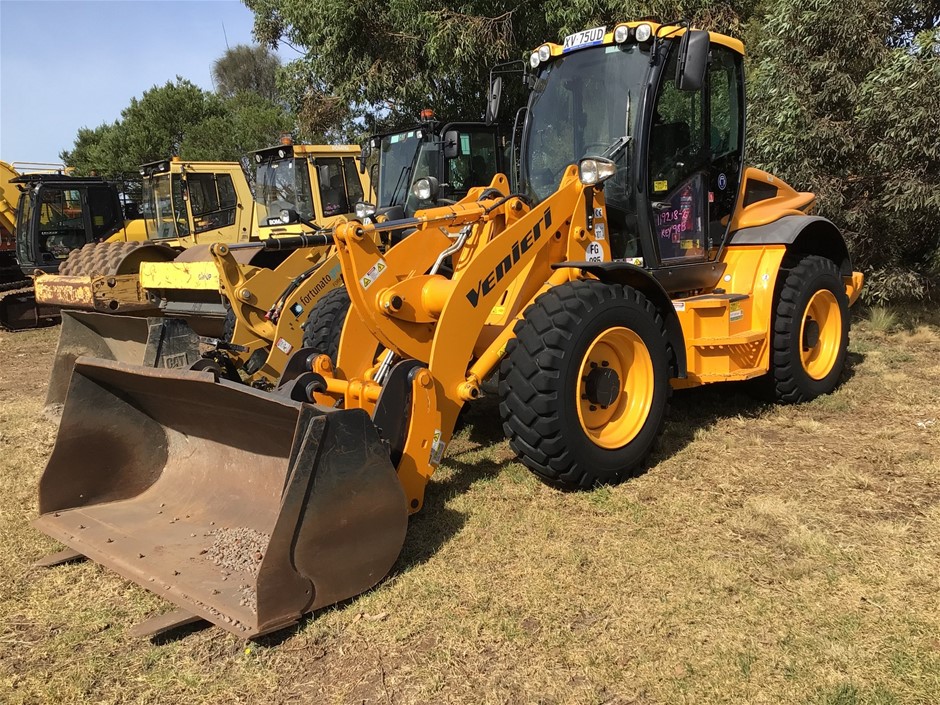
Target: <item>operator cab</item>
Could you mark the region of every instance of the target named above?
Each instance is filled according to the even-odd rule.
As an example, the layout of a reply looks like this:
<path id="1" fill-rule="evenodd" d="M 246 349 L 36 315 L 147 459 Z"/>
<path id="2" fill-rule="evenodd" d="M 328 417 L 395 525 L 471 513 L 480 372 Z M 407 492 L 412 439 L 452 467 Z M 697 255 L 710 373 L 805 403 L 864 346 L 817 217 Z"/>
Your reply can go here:
<path id="1" fill-rule="evenodd" d="M 537 204 L 555 192 L 567 167 L 591 156 L 613 161 L 615 174 L 596 187 L 603 190 L 613 260 L 651 269 L 668 291 L 692 290 L 712 285 L 715 268 L 707 265 L 716 259 L 725 238 L 737 198 L 743 166 L 744 97 L 743 80 L 743 46 L 734 39 L 705 33 L 651 23 L 618 24 L 612 32 L 603 26 L 569 36 L 562 45 L 544 44 L 530 56 L 530 96 L 521 152 L 521 191 Z M 685 39 L 707 65 L 701 86 L 690 85 L 681 68 L 693 49 L 682 49 Z"/>
<path id="2" fill-rule="evenodd" d="M 258 226 L 264 234 L 266 228 L 286 226 L 292 222 L 294 211 L 299 219 L 322 224 L 324 219 L 353 213 L 357 202 L 363 199 L 363 186 L 359 176 L 355 147 L 318 147 L 295 144 L 286 139 L 283 144 L 254 152 L 254 159 L 257 165 L 255 185 L 255 209 Z M 335 149 L 335 156 L 313 153 Z"/>
<path id="3" fill-rule="evenodd" d="M 377 213 L 386 215 L 391 220 L 411 217 L 419 210 L 443 203 L 453 203 L 465 197 L 471 188 L 489 185 L 496 174 L 505 171 L 497 126 L 474 122 L 451 122 L 442 125 L 434 120 L 432 111 L 422 111 L 423 123 L 401 130 L 372 136 L 366 144 L 364 161 L 375 155 L 372 166 L 373 174 L 377 171 Z M 415 193 L 414 184 L 423 179 L 436 185 L 433 193 Z M 359 216 L 371 215 L 366 210 L 360 209 Z M 367 209 L 373 208 L 372 204 L 361 204 Z"/>
<path id="4" fill-rule="evenodd" d="M 235 225 L 238 214 L 238 197 L 233 177 L 229 173 L 189 172 L 180 168 L 178 158 L 163 160 L 143 165 L 139 171 L 143 180 L 143 215 L 149 240 L 160 240 L 183 238 Z"/>
<path id="5" fill-rule="evenodd" d="M 71 251 L 90 243 L 104 241 L 123 227 L 124 219 L 117 189 L 111 184 L 94 177 L 73 177 L 58 175 L 35 174 L 20 176 L 11 180 L 21 191 L 18 202 L 16 226 L 18 264 L 25 271 L 41 270 L 45 272 L 55 272 Z"/>

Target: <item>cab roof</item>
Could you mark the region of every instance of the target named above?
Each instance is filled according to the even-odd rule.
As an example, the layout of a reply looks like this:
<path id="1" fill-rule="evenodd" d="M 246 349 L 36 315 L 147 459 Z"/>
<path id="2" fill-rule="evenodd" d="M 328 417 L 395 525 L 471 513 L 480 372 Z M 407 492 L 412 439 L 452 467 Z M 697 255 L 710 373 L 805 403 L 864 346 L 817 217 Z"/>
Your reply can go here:
<path id="1" fill-rule="evenodd" d="M 551 56 L 555 57 L 591 46 L 606 45 L 613 45 L 617 43 L 613 37 L 618 26 L 626 26 L 634 29 L 643 24 L 649 25 L 652 31 L 651 36 L 670 39 L 680 37 L 687 32 L 687 27 L 672 25 L 665 25 L 649 20 L 620 22 L 611 26 L 609 32 L 605 26 L 605 32 L 602 40 L 583 47 L 578 47 L 565 52 L 563 44 L 548 42 L 538 46 L 549 46 Z M 709 31 L 709 38 L 711 42 L 728 48 L 743 56 L 745 52 L 744 44 L 740 40 L 715 32 Z"/>

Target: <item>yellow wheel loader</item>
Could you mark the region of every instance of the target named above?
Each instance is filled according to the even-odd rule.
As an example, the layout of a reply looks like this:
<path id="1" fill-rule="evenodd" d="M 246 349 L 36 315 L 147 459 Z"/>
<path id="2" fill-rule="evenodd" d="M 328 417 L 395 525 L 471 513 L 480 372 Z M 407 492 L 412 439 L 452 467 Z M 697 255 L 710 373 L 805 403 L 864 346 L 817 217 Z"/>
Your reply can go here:
<path id="1" fill-rule="evenodd" d="M 351 302 L 343 287 L 339 257 L 322 246 L 305 247 L 309 240 L 295 238 L 268 242 L 269 247 L 284 248 L 299 245 L 277 269 L 248 266 L 238 261 L 239 249 L 218 245 L 212 248 L 224 296 L 230 309 L 232 328 L 208 355 L 203 366 L 231 379 L 269 390 L 278 381 L 292 353 L 301 347 L 323 351 L 335 359 L 339 333 Z M 498 127 L 490 122 L 438 122 L 425 113 L 422 123 L 374 136 L 366 141 L 368 151 L 377 155 L 370 180 L 378 184 L 376 203 L 357 202 L 359 216 L 380 220 L 409 218 L 431 202 L 412 193 L 412 185 L 422 179 L 434 178 L 444 190 L 438 200 L 452 202 L 466 196 L 471 187 L 488 185 L 492 178 L 505 168 Z M 405 220 L 405 227 L 375 235 L 380 248 L 384 250 L 412 229 Z M 141 277 L 146 287 L 148 279 L 167 267 L 156 264 Z"/>
<path id="2" fill-rule="evenodd" d="M 179 605 L 181 611 L 145 626 L 151 632 L 200 617 L 248 638 L 283 627 L 311 611 L 357 594 L 378 582 L 394 564 L 405 538 L 407 517 L 421 508 L 427 482 L 443 459 L 460 409 L 483 395 L 483 382 L 498 376 L 499 409 L 511 447 L 535 474 L 558 487 L 581 488 L 625 479 L 644 461 L 660 432 L 671 388 L 764 377 L 782 402 L 801 402 L 829 392 L 839 383 L 845 361 L 851 305 L 864 283 L 835 225 L 811 214 L 814 197 L 744 164 L 743 45 L 733 38 L 679 26 L 632 22 L 587 30 L 539 47 L 529 57 L 531 91 L 520 147 L 520 182 L 513 193 L 502 174 L 457 203 L 419 210 L 411 219 L 378 223 L 346 222 L 321 238 L 334 242 L 353 309 L 342 329 L 336 362 L 305 349 L 294 352 L 272 393 L 218 378 L 212 371 L 153 370 L 89 358 L 77 361 L 54 450 L 40 482 L 38 528 L 70 547 L 46 564 L 86 555 Z M 375 240 L 406 225 L 416 231 L 383 253 Z M 433 202 L 437 185 L 426 178 L 414 190 Z"/>
<path id="3" fill-rule="evenodd" d="M 257 189 L 253 198 L 240 163 L 182 161 L 175 158 L 142 166 L 148 239 L 141 244 L 99 243 L 71 256 L 56 274 L 37 279 L 38 299 L 66 308 L 46 400 L 47 408 L 62 404 L 74 360 L 82 354 L 161 367 L 186 367 L 199 358 L 199 336 L 225 337 L 229 311 L 219 295 L 220 279 L 209 247 L 216 242 L 253 246 L 236 248 L 235 257 L 241 266 L 251 269 L 279 267 L 285 283 L 310 268 L 279 246 L 264 248 L 263 241 L 290 237 L 309 230 L 296 219 L 284 223 L 280 211 L 291 210 L 327 226 L 350 209 L 349 200 L 361 200 L 364 188 L 357 170 L 359 147 L 295 145 L 288 141 L 250 155 L 257 166 Z"/>

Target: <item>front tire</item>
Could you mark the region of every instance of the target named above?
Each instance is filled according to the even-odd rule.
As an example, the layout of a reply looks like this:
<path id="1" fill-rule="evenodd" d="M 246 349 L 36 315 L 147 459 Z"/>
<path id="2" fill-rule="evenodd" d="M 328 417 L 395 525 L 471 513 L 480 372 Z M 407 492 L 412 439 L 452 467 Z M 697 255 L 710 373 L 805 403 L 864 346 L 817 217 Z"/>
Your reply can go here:
<path id="1" fill-rule="evenodd" d="M 670 390 L 669 382 L 671 354 L 661 315 L 642 293 L 630 287 L 594 281 L 577 281 L 557 286 L 538 297 L 517 325 L 500 368 L 500 410 L 504 431 L 523 464 L 541 479 L 563 488 L 580 489 L 622 481 L 633 474 L 646 458 L 661 431 Z"/>
<path id="2" fill-rule="evenodd" d="M 316 352 L 328 355 L 332 363 L 336 366 L 340 338 L 345 321 L 351 305 L 350 297 L 345 287 L 340 287 L 324 295 L 310 311 L 304 329 L 303 346 L 307 348 L 313 348 Z"/>
<path id="3" fill-rule="evenodd" d="M 772 358 L 772 372 L 776 400 L 786 403 L 805 402 L 832 391 L 839 382 L 844 367 L 848 344 L 850 322 L 848 310 L 848 300 L 838 267 L 831 260 L 815 255 L 804 256 L 788 273 L 779 293 L 775 309 Z"/>

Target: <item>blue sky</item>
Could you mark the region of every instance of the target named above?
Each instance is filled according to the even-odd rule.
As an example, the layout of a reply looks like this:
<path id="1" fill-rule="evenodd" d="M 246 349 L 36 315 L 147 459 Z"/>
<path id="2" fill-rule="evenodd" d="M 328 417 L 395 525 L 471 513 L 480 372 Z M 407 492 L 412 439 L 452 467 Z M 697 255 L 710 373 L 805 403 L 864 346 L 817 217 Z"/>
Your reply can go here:
<path id="1" fill-rule="evenodd" d="M 0 159 L 7 161 L 34 161 L 57 162 L 60 150 L 71 148 L 78 129 L 116 120 L 132 96 L 140 96 L 145 90 L 181 76 L 206 89 L 212 89 L 211 66 L 228 45 L 252 43 L 253 14 L 238 0 L 0 0 Z M 282 47 L 281 58 L 290 59 L 293 51 Z"/>

